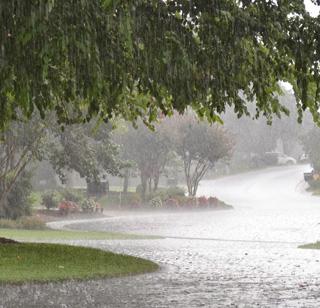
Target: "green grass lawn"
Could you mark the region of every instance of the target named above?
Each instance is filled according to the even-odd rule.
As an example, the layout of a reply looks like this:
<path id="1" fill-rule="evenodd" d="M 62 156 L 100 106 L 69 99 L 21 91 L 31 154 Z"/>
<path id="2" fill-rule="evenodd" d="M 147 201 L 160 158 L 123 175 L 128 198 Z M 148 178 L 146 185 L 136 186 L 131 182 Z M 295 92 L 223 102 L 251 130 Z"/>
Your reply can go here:
<path id="1" fill-rule="evenodd" d="M 317 243 L 312 243 L 299 246 L 299 248 L 308 249 L 320 249 L 320 242 L 315 242 Z"/>
<path id="2" fill-rule="evenodd" d="M 116 254 L 96 249 L 72 246 L 52 244 L 19 243 L 17 244 L 0 244 L 0 283 L 14 283 L 37 282 L 59 281 L 69 279 L 86 279 L 115 277 L 125 275 L 132 275 L 142 273 L 151 272 L 158 269 L 158 265 L 150 261 L 134 257 Z"/>
<path id="3" fill-rule="evenodd" d="M 47 230 L 33 230 L 11 229 L 0 229 L 0 237 L 10 238 L 11 239 L 25 241 L 37 241 L 60 240 L 113 240 L 136 239 L 155 239 L 160 237 L 137 235 L 105 232 L 77 231 L 55 230 L 45 229 Z"/>

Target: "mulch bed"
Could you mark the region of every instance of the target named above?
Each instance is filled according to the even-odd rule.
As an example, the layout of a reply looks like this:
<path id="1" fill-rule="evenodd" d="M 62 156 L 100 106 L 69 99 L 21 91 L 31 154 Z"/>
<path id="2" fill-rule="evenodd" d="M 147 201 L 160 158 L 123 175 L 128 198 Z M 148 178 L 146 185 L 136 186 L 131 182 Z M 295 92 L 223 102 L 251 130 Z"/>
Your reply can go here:
<path id="1" fill-rule="evenodd" d="M 17 244 L 18 242 L 11 239 L 7 239 L 7 238 L 0 237 L 0 244 Z"/>

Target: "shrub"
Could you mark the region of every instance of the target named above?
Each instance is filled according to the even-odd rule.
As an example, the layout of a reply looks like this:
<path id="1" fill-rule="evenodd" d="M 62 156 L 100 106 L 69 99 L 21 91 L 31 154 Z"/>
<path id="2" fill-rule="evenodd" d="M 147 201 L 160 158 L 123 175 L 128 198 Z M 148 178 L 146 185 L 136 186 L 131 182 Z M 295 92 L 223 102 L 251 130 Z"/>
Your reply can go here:
<path id="1" fill-rule="evenodd" d="M 174 198 L 168 198 L 165 202 L 165 206 L 168 208 L 178 208 L 180 205 L 178 200 Z"/>
<path id="2" fill-rule="evenodd" d="M 32 191 L 30 195 L 28 197 L 29 203 L 30 203 L 32 207 L 40 206 L 42 202 L 42 197 L 40 192 Z"/>
<path id="3" fill-rule="evenodd" d="M 233 206 L 230 205 L 225 203 L 226 202 L 224 202 L 220 200 L 218 200 L 218 207 L 222 209 L 233 209 Z"/>
<path id="4" fill-rule="evenodd" d="M 204 196 L 200 196 L 202 197 L 197 198 L 197 203 L 200 208 L 203 208 L 208 206 L 208 199 Z"/>
<path id="5" fill-rule="evenodd" d="M 124 196 L 123 200 L 123 204 L 132 207 L 139 207 L 141 204 L 141 198 L 139 194 L 140 193 L 128 193 Z"/>
<path id="6" fill-rule="evenodd" d="M 167 199 L 174 198 L 178 199 L 181 197 L 185 197 L 185 190 L 179 187 L 171 187 L 169 188 L 161 188 L 154 192 L 153 192 L 147 196 L 147 200 L 151 200 L 158 197 L 159 198 L 160 198 L 162 202 L 166 201 Z"/>
<path id="7" fill-rule="evenodd" d="M 18 228 L 17 225 L 17 220 L 4 219 L 0 219 L 0 228 L 13 229 Z"/>
<path id="8" fill-rule="evenodd" d="M 154 208 L 162 208 L 163 205 L 162 202 L 161 198 L 158 196 L 156 197 L 155 197 L 149 201 L 150 206 Z"/>
<path id="9" fill-rule="evenodd" d="M 16 220 L 4 219 L 0 219 L 0 228 L 13 229 L 20 229 L 39 230 L 46 229 L 46 226 L 44 222 L 40 219 L 36 217 L 22 217 Z"/>
<path id="10" fill-rule="evenodd" d="M 219 200 L 215 197 L 209 197 L 208 200 L 209 206 L 212 207 L 217 207 L 219 204 Z"/>
<path id="11" fill-rule="evenodd" d="M 96 202 L 92 199 L 88 199 L 84 200 L 81 204 L 81 207 L 82 211 L 86 213 L 93 212 L 95 211 L 97 206 Z"/>
<path id="12" fill-rule="evenodd" d="M 140 184 L 136 186 L 136 193 L 140 195 L 141 197 L 142 193 L 142 185 Z"/>
<path id="13" fill-rule="evenodd" d="M 37 217 L 21 217 L 18 221 L 22 229 L 39 230 L 46 229 L 46 225 L 44 222 L 44 221 Z"/>
<path id="14" fill-rule="evenodd" d="M 147 195 L 146 199 L 150 201 L 153 200 L 151 199 L 159 198 L 163 201 L 167 199 L 169 197 L 167 193 L 167 191 L 168 190 L 162 188 L 158 189 L 158 190 L 151 193 Z"/>
<path id="15" fill-rule="evenodd" d="M 189 208 L 194 208 L 196 206 L 197 202 L 196 198 L 194 197 L 189 197 L 186 199 L 185 206 Z"/>
<path id="16" fill-rule="evenodd" d="M 7 197 L 6 204 L 2 209 L 1 216 L 2 218 L 11 219 L 16 219 L 22 216 L 31 215 L 31 200 L 29 197 L 32 190 L 32 186 L 30 180 L 31 176 L 30 172 L 24 171 L 19 177 L 14 184 L 12 188 Z"/>
<path id="17" fill-rule="evenodd" d="M 102 205 L 99 203 L 95 201 L 95 210 L 96 212 L 100 212 L 103 213 L 104 209 Z"/>
<path id="18" fill-rule="evenodd" d="M 69 201 L 63 201 L 59 204 L 58 208 L 61 215 L 66 215 L 70 213 L 76 213 L 80 211 L 79 207 L 75 202 Z"/>
<path id="19" fill-rule="evenodd" d="M 312 179 L 312 180 L 307 183 L 309 184 L 311 188 L 315 190 L 320 189 L 320 181 L 319 179 L 317 180 Z"/>
<path id="20" fill-rule="evenodd" d="M 180 207 L 184 207 L 188 202 L 189 197 L 185 196 L 178 196 L 180 195 L 177 196 L 174 198 L 178 203 Z"/>
<path id="21" fill-rule="evenodd" d="M 58 192 L 54 191 L 46 191 L 42 196 L 42 204 L 48 209 L 56 208 L 61 200 L 61 196 Z"/>
<path id="22" fill-rule="evenodd" d="M 166 192 L 168 196 L 168 197 L 172 198 L 170 197 L 185 196 L 185 190 L 183 188 L 177 187 L 171 187 L 167 189 Z"/>
<path id="23" fill-rule="evenodd" d="M 71 189 L 65 189 L 61 191 L 62 198 L 67 201 L 69 201 L 80 204 L 84 201 L 84 197 L 83 194 L 79 191 Z"/>

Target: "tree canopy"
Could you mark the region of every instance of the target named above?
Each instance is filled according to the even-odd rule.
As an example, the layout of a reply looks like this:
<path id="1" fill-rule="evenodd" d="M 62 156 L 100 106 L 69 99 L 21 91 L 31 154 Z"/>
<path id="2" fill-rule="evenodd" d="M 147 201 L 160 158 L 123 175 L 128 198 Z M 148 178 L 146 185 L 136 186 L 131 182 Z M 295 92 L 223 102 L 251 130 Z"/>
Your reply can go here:
<path id="1" fill-rule="evenodd" d="M 171 142 L 170 137 L 166 129 L 165 123 L 162 123 L 156 126 L 156 130 L 155 133 L 140 123 L 137 129 L 132 129 L 132 127 L 128 127 L 128 131 L 122 136 L 121 141 L 123 153 L 125 158 L 133 163 L 132 166 L 134 166 L 138 169 L 141 181 L 141 195 L 144 200 L 147 192 L 150 194 L 158 189 L 158 186 L 160 177 L 164 172 L 169 159 Z"/>
<path id="2" fill-rule="evenodd" d="M 49 162 L 62 181 L 65 181 L 67 172 L 74 171 L 76 172 L 89 183 L 99 183 L 104 176 L 109 175 L 119 176 L 122 168 L 127 166 L 126 162 L 119 158 L 119 147 L 110 139 L 110 135 L 112 128 L 110 124 L 101 123 L 95 119 L 84 125 L 74 124 L 68 126 L 65 130 L 61 130 L 52 114 L 41 120 L 37 112 L 29 120 L 23 121 L 12 121 L 4 130 L 0 131 L 0 217 L 16 217 L 15 209 L 20 208 L 25 206 L 27 202 L 27 196 L 30 192 L 31 188 L 30 180 L 35 164 L 40 161 L 44 161 Z"/>
<path id="3" fill-rule="evenodd" d="M 213 168 L 218 161 L 223 160 L 228 160 L 232 153 L 233 145 L 233 141 L 227 132 L 218 125 L 209 125 L 204 121 L 199 122 L 192 113 L 183 117 L 175 117 L 171 124 L 171 133 L 172 143 L 176 152 L 181 158 L 183 162 L 184 170 L 189 196 L 196 196 L 199 185 L 200 182 L 209 170 Z"/>
<path id="4" fill-rule="evenodd" d="M 17 109 L 29 118 L 36 108 L 43 117 L 50 110 L 55 110 L 60 123 L 85 122 L 96 116 L 106 120 L 119 115 L 134 122 L 140 116 L 148 123 L 155 119 L 160 109 L 165 114 L 171 114 L 175 109 L 183 113 L 190 105 L 201 116 L 213 121 L 219 120 L 218 115 L 225 111 L 227 105 L 231 106 L 238 117 L 248 113 L 248 103 L 256 102 L 256 116 L 263 114 L 269 121 L 274 114 L 279 115 L 288 110 L 281 105 L 274 94 L 280 91 L 279 81 L 291 82 L 295 92 L 300 120 L 304 110 L 309 109 L 317 123 L 318 117 L 320 86 L 320 75 L 319 71 L 320 45 L 319 41 L 320 17 L 311 17 L 305 9 L 303 0 L 281 0 L 277 1 L 247 0 L 188 1 L 184 0 L 171 1 L 139 0 L 135 1 L 97 0 L 68 1 L 64 0 L 3 0 L 0 4 L 0 124 L 2 129 L 8 121 L 17 118 Z"/>

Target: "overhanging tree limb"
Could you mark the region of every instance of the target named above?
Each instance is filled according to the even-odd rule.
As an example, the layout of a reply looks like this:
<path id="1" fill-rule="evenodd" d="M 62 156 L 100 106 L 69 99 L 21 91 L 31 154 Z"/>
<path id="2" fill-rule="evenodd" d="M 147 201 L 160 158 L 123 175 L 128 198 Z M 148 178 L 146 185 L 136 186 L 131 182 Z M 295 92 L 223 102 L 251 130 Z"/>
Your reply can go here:
<path id="1" fill-rule="evenodd" d="M 97 115 L 105 120 L 119 115 L 134 122 L 141 116 L 147 124 L 157 117 L 159 108 L 165 114 L 171 114 L 174 108 L 182 113 L 189 106 L 193 107 L 199 115 L 211 121 L 219 121 L 219 116 L 230 104 L 238 116 L 248 114 L 248 102 L 257 101 L 257 115 L 261 114 L 271 120 L 273 114 L 278 115 L 287 111 L 273 95 L 280 91 L 279 81 L 289 81 L 293 85 L 297 98 L 297 107 L 301 115 L 306 108 L 313 113 L 315 122 L 319 120 L 319 74 L 320 46 L 318 35 L 320 29 L 319 18 L 313 18 L 306 11 L 302 0 L 280 1 L 237 1 L 233 0 L 209 1 L 194 1 L 190 7 L 190 1 L 149 1 L 145 0 L 129 1 L 68 1 L 64 0 L 36 1 L 3 0 L 0 4 L 0 126 L 3 130 L 7 122 L 17 117 L 16 111 L 20 108 L 27 117 L 38 109 L 43 117 L 49 110 L 54 110 L 61 123 L 84 122 Z"/>

